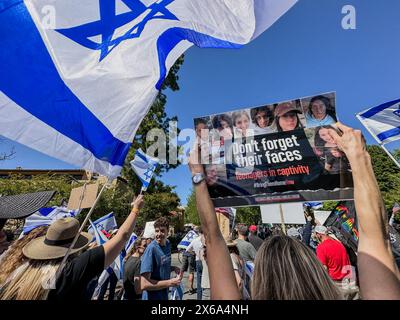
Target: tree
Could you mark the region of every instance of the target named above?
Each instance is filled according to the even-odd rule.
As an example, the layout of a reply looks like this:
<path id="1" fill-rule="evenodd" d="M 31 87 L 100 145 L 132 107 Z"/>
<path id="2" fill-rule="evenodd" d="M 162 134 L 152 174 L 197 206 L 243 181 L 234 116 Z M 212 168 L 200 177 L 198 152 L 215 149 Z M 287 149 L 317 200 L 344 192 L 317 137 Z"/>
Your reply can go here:
<path id="1" fill-rule="evenodd" d="M 161 90 L 157 96 L 153 104 L 148 113 L 141 123 L 139 128 L 136 133 L 134 140 L 126 158 L 124 166 L 122 170 L 122 176 L 129 181 L 129 184 L 135 192 L 139 192 L 141 187 L 141 183 L 132 170 L 129 162 L 133 160 L 136 151 L 140 148 L 145 152 L 154 142 L 146 140 L 147 133 L 153 129 L 161 129 L 164 133 L 168 132 L 169 122 L 178 120 L 177 116 L 167 117 L 165 110 L 165 105 L 167 101 L 167 95 L 163 92 L 167 89 L 174 91 L 179 90 L 178 79 L 179 79 L 178 72 L 184 60 L 183 54 L 175 63 L 164 82 Z M 162 173 L 175 168 L 180 164 L 167 163 L 159 166 L 155 173 L 158 178 Z M 154 184 L 152 183 L 148 190 L 149 193 L 159 192 L 163 192 L 165 187 L 160 181 Z M 169 154 L 168 150 L 168 139 L 167 142 L 167 155 Z"/>
<path id="2" fill-rule="evenodd" d="M 137 220 L 137 225 L 144 228 L 145 222 L 149 221 L 153 221 L 162 216 L 168 217 L 171 211 L 175 211 L 180 204 L 179 197 L 175 193 L 166 192 L 160 193 L 146 194 L 144 198 L 145 204 Z"/>
<path id="3" fill-rule="evenodd" d="M 0 161 L 8 160 L 13 158 L 16 152 L 14 147 L 10 147 L 12 148 L 7 151 L 4 151 L 0 152 Z M 4 139 L 0 137 L 0 143 L 3 143 L 4 141 Z"/>
<path id="4" fill-rule="evenodd" d="M 49 174 L 42 175 L 38 176 L 34 176 L 30 179 L 27 179 L 21 175 L 15 174 L 17 175 L 12 175 L 7 179 L 0 179 L 0 194 L 4 196 L 10 195 L 14 195 L 26 193 L 30 193 L 42 191 L 48 191 L 53 190 L 57 191 L 57 192 L 47 206 L 60 206 L 62 199 L 69 199 L 70 193 L 72 188 L 80 185 L 79 183 L 72 187 L 70 179 L 68 176 L 56 176 Z"/>
<path id="5" fill-rule="evenodd" d="M 261 221 L 261 213 L 259 205 L 254 207 L 247 207 L 237 208 L 236 216 L 236 220 L 235 224 L 242 223 L 248 225 L 246 226 L 254 225 L 258 225 Z"/>
<path id="6" fill-rule="evenodd" d="M 185 223 L 192 223 L 195 225 L 200 225 L 200 220 L 197 209 L 195 195 L 195 191 L 192 189 L 191 193 L 187 199 L 187 206 L 185 210 Z"/>
<path id="7" fill-rule="evenodd" d="M 373 167 L 384 202 L 387 209 L 390 211 L 395 201 L 400 203 L 400 169 L 396 165 L 385 152 L 380 147 L 376 145 L 366 147 L 371 157 Z M 395 155 L 399 155 L 399 150 L 395 150 Z"/>

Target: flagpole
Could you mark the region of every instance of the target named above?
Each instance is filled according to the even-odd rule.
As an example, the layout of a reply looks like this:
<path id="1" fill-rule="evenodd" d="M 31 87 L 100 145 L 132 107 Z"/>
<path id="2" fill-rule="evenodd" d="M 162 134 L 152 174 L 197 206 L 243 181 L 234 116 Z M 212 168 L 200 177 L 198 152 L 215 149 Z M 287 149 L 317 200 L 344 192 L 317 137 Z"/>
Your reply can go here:
<path id="1" fill-rule="evenodd" d="M 379 145 L 387 154 L 394 162 L 399 169 L 400 169 L 400 165 L 398 162 L 390 152 L 390 151 L 386 149 L 383 142 L 379 140 L 375 134 L 366 126 L 363 123 L 360 116 L 357 114 L 356 113 L 356 118 L 360 121 L 363 126 L 371 135 L 377 142 Z"/>
<path id="2" fill-rule="evenodd" d="M 83 222 L 78 232 L 73 241 L 69 247 L 67 252 L 64 257 L 58 269 L 57 270 L 55 280 L 57 281 L 66 263 L 68 257 L 72 249 L 76 243 L 78 239 L 86 224 L 90 218 L 96 205 L 98 202 L 102 194 L 109 182 L 108 182 L 103 185 L 103 186 L 98 195 L 96 199 L 88 213 Z"/>
<path id="3" fill-rule="evenodd" d="M 81 208 L 81 207 L 84 197 L 85 194 L 87 183 L 86 181 L 82 187 L 83 187 L 83 188 L 81 193 L 79 202 L 78 206 L 78 210 L 77 208 L 78 212 Z"/>
<path id="4" fill-rule="evenodd" d="M 400 165 L 397 160 L 396 160 L 391 152 L 385 148 L 385 146 L 383 143 L 379 145 L 382 147 L 382 148 L 394 162 L 399 169 L 400 169 Z"/>

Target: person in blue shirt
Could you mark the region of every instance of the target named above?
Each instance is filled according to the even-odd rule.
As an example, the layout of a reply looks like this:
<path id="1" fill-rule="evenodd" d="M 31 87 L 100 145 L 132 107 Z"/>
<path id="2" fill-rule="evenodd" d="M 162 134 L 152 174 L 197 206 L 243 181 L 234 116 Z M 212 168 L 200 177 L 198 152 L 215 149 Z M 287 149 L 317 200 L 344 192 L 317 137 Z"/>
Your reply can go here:
<path id="1" fill-rule="evenodd" d="M 141 267 L 140 271 L 141 277 L 141 289 L 143 290 L 142 299 L 145 300 L 168 300 L 168 291 L 169 287 L 175 287 L 180 285 L 181 281 L 179 276 L 180 272 L 180 269 L 171 265 L 171 248 L 170 243 L 167 239 L 169 227 L 169 223 L 168 219 L 164 217 L 161 217 L 154 222 L 155 234 L 155 239 L 147 247 L 142 257 Z M 171 278 L 171 272 L 174 271 L 178 275 L 174 278 Z"/>
<path id="2" fill-rule="evenodd" d="M 331 109 L 332 109 L 330 101 L 327 97 L 320 95 L 312 98 L 310 102 L 308 110 L 306 113 L 306 124 L 307 128 L 323 126 L 334 124 L 337 120 L 326 112 Z"/>

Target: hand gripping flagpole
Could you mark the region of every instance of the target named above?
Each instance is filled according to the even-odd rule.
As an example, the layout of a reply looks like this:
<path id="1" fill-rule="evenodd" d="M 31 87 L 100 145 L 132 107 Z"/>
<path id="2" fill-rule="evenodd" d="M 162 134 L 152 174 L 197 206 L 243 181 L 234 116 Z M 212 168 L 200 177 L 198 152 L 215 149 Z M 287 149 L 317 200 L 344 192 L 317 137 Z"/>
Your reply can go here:
<path id="1" fill-rule="evenodd" d="M 70 246 L 61 263 L 58 269 L 57 270 L 55 280 L 57 281 L 62 272 L 67 260 L 70 253 L 72 249 L 75 245 L 78 239 L 86 224 L 90 218 L 96 205 L 98 202 L 102 194 L 106 187 L 109 183 L 109 181 L 103 185 L 103 186 L 98 195 L 94 203 L 85 218 L 78 232 Z M 57 282 L 53 283 L 56 284 L 56 283 Z"/>

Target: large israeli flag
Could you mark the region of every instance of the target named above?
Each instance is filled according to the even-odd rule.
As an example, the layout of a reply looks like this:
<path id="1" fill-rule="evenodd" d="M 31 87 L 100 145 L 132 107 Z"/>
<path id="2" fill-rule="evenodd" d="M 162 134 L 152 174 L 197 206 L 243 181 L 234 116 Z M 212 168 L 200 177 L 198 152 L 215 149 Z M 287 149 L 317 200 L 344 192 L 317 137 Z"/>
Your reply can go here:
<path id="1" fill-rule="evenodd" d="M 208 48 L 239 48 L 253 39 L 270 26 L 295 4 L 296 0 L 60 0 L 0 0 L 0 134 L 42 152 L 80 167 L 112 177 L 118 176 L 137 129 L 155 98 L 170 68 L 179 56 L 192 45 Z"/>
<path id="2" fill-rule="evenodd" d="M 382 144 L 400 139 L 400 99 L 398 99 L 393 101 L 385 103 L 362 112 L 357 115 L 357 117 L 366 128 L 377 141 Z"/>
<path id="3" fill-rule="evenodd" d="M 54 206 L 56 207 L 44 207 L 40 209 L 32 215 L 26 218 L 23 228 L 23 235 L 27 234 L 36 228 L 41 226 L 50 225 L 55 221 L 62 218 L 71 217 L 75 217 L 80 212 L 77 210 L 69 210 L 65 207 L 60 207 Z"/>

